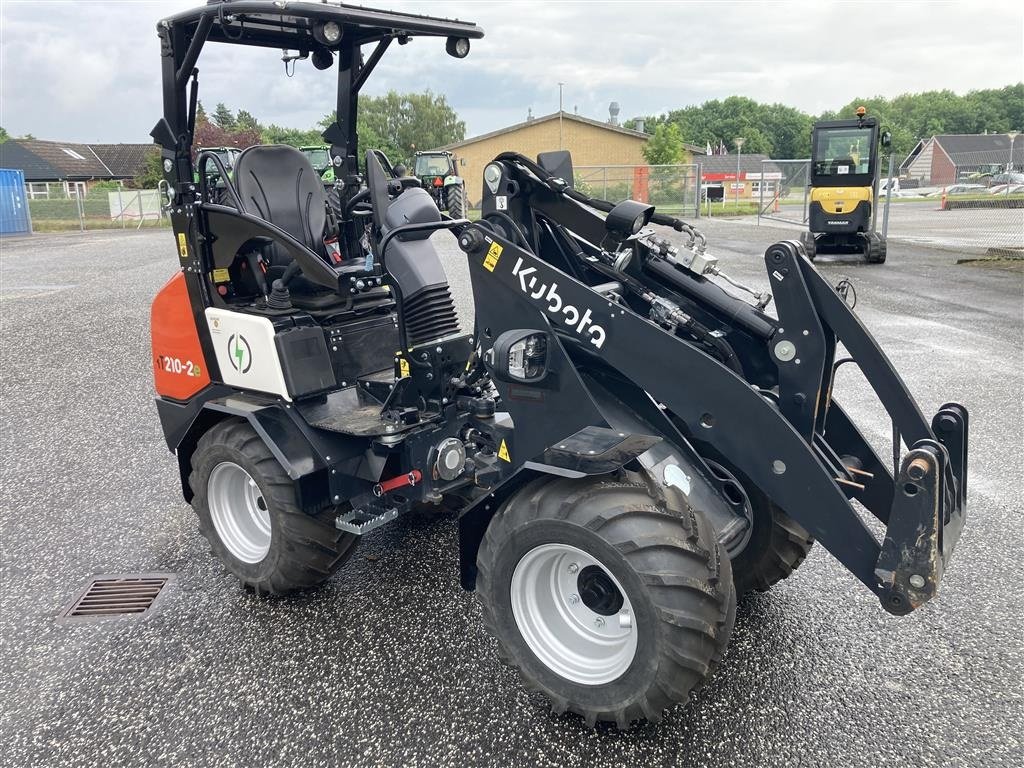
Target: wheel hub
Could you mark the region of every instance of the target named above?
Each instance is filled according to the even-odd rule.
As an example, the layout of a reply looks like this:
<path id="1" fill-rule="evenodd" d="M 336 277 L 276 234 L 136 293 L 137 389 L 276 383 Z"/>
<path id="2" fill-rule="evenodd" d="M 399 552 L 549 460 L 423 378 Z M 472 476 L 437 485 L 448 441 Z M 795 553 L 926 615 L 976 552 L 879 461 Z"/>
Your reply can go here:
<path id="1" fill-rule="evenodd" d="M 269 551 L 271 540 L 271 527 L 269 510 L 260 488 L 245 469 L 234 462 L 226 461 L 216 465 L 210 475 L 208 482 L 208 501 L 212 522 L 221 541 L 229 552 L 240 561 L 251 564 L 261 562 Z"/>
<path id="2" fill-rule="evenodd" d="M 522 556 L 513 573 L 511 583 L 511 605 L 514 618 L 524 640 L 537 658 L 558 675 L 574 682 L 586 685 L 601 685 L 621 677 L 631 665 L 636 653 L 638 637 L 631 604 L 621 585 L 601 562 L 579 548 L 567 544 L 553 543 L 536 547 Z"/>

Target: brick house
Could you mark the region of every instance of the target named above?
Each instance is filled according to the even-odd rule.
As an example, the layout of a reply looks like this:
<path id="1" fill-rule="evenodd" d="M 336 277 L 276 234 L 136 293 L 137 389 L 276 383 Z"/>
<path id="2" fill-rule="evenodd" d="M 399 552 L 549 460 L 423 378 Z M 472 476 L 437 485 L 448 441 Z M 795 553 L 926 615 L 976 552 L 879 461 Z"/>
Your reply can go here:
<path id="1" fill-rule="evenodd" d="M 482 196 L 482 172 L 487 163 L 502 152 L 513 151 L 534 159 L 540 152 L 565 149 L 572 153 L 574 167 L 587 166 L 643 166 L 647 164 L 642 152 L 650 136 L 643 132 L 565 112 L 561 112 L 561 121 L 557 112 L 549 115 L 529 119 L 521 123 L 445 146 L 440 149 L 452 151 L 459 161 L 459 173 L 465 180 L 468 199 L 472 205 L 478 205 Z M 700 152 L 700 148 L 688 145 L 686 150 Z"/>
<path id="2" fill-rule="evenodd" d="M 148 154 L 157 151 L 153 144 L 89 144 L 31 139 L 18 139 L 0 143 L 0 167 L 21 170 L 25 177 L 27 195 L 31 198 L 58 196 L 67 197 L 86 194 L 97 182 L 106 181 L 126 182 L 135 177 L 143 168 Z"/>
<path id="3" fill-rule="evenodd" d="M 701 164 L 702 183 L 706 187 L 722 187 L 724 200 L 731 200 L 735 198 L 759 201 L 763 190 L 765 200 L 771 198 L 780 192 L 779 186 L 783 181 L 783 175 L 779 167 L 772 163 L 767 155 L 752 153 L 746 154 L 701 155 L 694 158 L 694 162 Z"/>
<path id="4" fill-rule="evenodd" d="M 1019 137 L 1013 142 L 1011 159 L 1011 137 L 1006 134 L 964 134 L 960 135 L 937 135 L 920 141 L 900 165 L 900 178 L 917 180 L 922 185 L 947 185 L 966 180 L 974 173 L 1002 173 L 1010 163 L 1017 170 L 1024 168 L 1024 138 Z"/>

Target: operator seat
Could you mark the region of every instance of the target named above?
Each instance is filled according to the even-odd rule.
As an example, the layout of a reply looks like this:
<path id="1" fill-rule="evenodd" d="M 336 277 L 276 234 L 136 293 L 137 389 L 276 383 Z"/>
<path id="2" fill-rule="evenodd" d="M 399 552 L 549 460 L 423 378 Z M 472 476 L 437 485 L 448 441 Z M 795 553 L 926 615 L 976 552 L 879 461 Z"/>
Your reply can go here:
<path id="1" fill-rule="evenodd" d="M 326 196 L 323 183 L 306 156 L 295 148 L 285 145 L 254 145 L 241 152 L 235 163 L 233 181 L 244 211 L 274 224 L 287 232 L 329 262 L 324 243 L 324 234 L 326 223 Z M 292 260 L 280 246 L 274 243 L 267 246 L 263 253 L 269 265 L 271 279 L 278 277 Z M 288 285 L 292 290 L 307 293 L 322 292 L 326 290 L 297 275 Z"/>

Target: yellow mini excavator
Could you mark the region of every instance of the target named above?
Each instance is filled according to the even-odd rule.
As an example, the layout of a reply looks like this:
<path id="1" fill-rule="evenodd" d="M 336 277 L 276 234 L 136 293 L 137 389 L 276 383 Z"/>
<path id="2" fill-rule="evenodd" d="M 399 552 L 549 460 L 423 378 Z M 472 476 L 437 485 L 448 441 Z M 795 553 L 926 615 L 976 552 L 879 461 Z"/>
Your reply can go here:
<path id="1" fill-rule="evenodd" d="M 809 231 L 801 233 L 801 241 L 809 258 L 814 259 L 817 254 L 862 254 L 868 263 L 883 263 L 886 258 L 886 239 L 875 227 L 875 206 L 878 196 L 879 178 L 878 149 L 890 145 L 890 133 L 881 131 L 877 118 L 866 116 L 865 107 L 858 107 L 855 119 L 823 121 L 816 122 L 812 129 L 809 207 Z"/>

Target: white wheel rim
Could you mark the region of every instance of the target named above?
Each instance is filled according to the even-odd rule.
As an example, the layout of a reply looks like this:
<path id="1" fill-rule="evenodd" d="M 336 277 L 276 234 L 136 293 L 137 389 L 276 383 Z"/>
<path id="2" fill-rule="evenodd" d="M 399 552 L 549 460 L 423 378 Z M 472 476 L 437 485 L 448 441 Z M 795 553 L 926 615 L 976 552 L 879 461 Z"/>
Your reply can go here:
<path id="1" fill-rule="evenodd" d="M 636 653 L 638 634 L 630 601 L 621 585 L 602 563 L 584 551 L 570 545 L 553 543 L 539 546 L 526 553 L 516 566 L 511 579 L 511 605 L 514 619 L 525 642 L 538 659 L 559 676 L 583 685 L 598 685 L 610 682 L 622 676 L 630 666 Z"/>
<path id="2" fill-rule="evenodd" d="M 232 555 L 242 562 L 254 564 L 263 560 L 270 548 L 271 536 L 271 527 L 269 510 L 259 487 L 244 468 L 232 462 L 222 462 L 215 466 L 208 479 L 208 500 L 212 521 L 220 540 Z"/>

